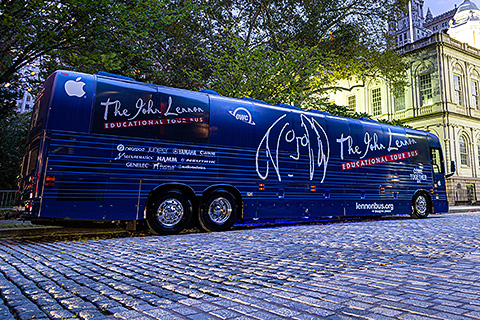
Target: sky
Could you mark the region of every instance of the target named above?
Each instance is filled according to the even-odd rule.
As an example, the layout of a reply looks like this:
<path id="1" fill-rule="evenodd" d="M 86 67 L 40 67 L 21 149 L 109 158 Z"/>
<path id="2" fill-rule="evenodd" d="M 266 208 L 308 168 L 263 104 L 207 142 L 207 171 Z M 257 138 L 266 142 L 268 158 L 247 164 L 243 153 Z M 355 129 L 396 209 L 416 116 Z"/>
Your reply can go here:
<path id="1" fill-rule="evenodd" d="M 424 0 L 424 15 L 425 17 L 428 9 L 429 7 L 431 11 L 434 17 L 452 9 L 457 5 L 457 7 L 464 1 L 462 0 Z M 470 0 L 478 6 L 480 6 L 480 0 Z"/>

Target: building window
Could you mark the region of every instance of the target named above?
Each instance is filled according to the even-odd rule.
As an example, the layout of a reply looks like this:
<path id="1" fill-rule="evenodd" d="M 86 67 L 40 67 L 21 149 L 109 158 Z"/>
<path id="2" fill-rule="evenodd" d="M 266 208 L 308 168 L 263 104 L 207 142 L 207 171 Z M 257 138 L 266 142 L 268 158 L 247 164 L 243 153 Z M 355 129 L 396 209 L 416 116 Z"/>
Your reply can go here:
<path id="1" fill-rule="evenodd" d="M 421 100 L 422 106 L 424 106 L 432 103 L 433 101 L 433 97 L 431 79 L 431 75 L 432 74 L 428 73 L 427 74 L 423 74 L 419 76 L 420 92 L 421 96 Z"/>
<path id="2" fill-rule="evenodd" d="M 468 166 L 468 157 L 467 140 L 464 135 L 461 135 L 459 139 L 460 158 L 460 161 L 462 166 Z"/>
<path id="3" fill-rule="evenodd" d="M 403 88 L 401 89 L 395 89 L 394 96 L 394 103 L 395 111 L 400 111 L 405 110 L 405 92 Z"/>
<path id="4" fill-rule="evenodd" d="M 461 76 L 456 74 L 455 73 L 453 77 L 454 83 L 454 102 L 458 105 L 462 105 L 462 98 L 461 100 L 462 95 L 461 78 Z"/>
<path id="5" fill-rule="evenodd" d="M 480 169 L 480 138 L 477 142 L 477 149 L 478 165 Z"/>
<path id="6" fill-rule="evenodd" d="M 381 107 L 381 88 L 374 88 L 376 89 L 372 89 L 372 99 L 373 115 L 376 116 L 381 115 L 382 112 Z"/>
<path id="7" fill-rule="evenodd" d="M 356 110 L 356 95 L 351 95 L 347 97 L 348 101 L 348 108 L 350 111 L 355 112 Z"/>
<path id="8" fill-rule="evenodd" d="M 479 94 L 478 81 L 474 80 L 471 81 L 472 100 L 472 108 L 479 110 Z"/>

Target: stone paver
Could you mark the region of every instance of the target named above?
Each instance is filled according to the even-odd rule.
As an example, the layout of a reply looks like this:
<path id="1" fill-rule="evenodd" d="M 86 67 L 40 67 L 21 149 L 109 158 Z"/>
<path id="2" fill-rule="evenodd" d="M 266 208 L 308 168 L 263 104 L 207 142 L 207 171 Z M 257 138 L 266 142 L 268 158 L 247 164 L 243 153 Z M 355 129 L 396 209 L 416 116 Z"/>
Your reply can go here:
<path id="1" fill-rule="evenodd" d="M 62 242 L 41 242 L 0 239 L 0 319 L 206 319 L 480 319 L 480 213 L 455 213 L 422 220 L 398 219 L 250 229 L 218 233 L 200 233 L 169 236 Z"/>

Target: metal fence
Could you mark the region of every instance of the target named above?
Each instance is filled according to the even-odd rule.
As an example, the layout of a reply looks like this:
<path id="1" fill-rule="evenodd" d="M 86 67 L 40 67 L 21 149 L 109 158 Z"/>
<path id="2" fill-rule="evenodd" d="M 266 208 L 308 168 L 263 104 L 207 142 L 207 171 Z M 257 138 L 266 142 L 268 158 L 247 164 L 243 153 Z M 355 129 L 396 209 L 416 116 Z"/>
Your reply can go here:
<path id="1" fill-rule="evenodd" d="M 0 210 L 11 210 L 13 207 L 15 203 L 15 196 L 16 190 L 0 190 Z"/>

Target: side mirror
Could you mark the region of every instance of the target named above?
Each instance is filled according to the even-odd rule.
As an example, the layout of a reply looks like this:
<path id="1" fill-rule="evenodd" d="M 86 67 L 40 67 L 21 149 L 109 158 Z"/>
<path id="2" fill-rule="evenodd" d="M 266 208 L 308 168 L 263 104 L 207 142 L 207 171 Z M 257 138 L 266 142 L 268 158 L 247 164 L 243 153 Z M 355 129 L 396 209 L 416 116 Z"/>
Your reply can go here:
<path id="1" fill-rule="evenodd" d="M 448 178 L 454 175 L 456 171 L 456 168 L 455 161 L 452 160 L 450 164 L 450 169 L 451 173 L 445 175 L 445 178 Z"/>

